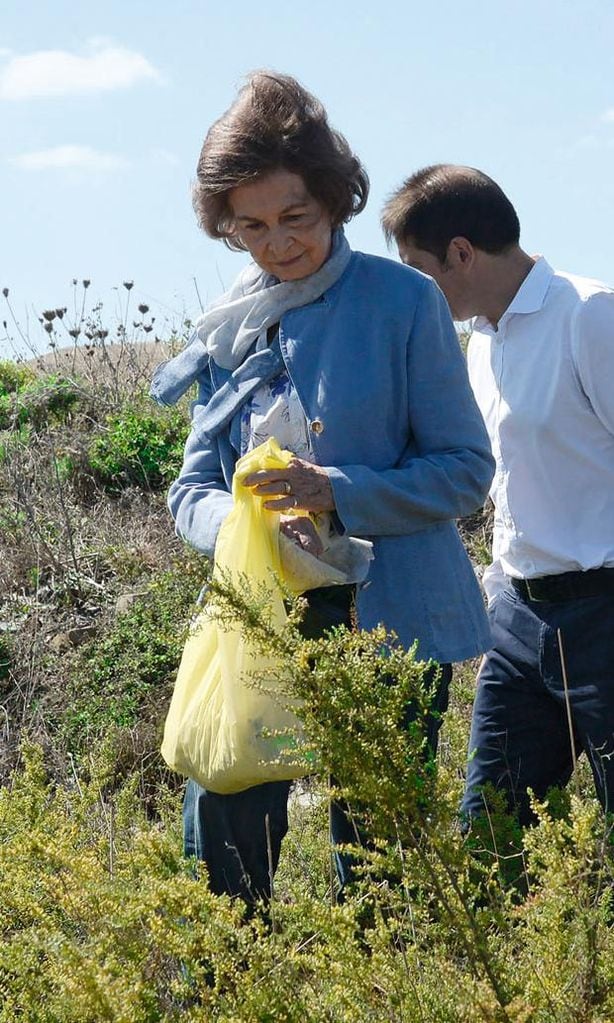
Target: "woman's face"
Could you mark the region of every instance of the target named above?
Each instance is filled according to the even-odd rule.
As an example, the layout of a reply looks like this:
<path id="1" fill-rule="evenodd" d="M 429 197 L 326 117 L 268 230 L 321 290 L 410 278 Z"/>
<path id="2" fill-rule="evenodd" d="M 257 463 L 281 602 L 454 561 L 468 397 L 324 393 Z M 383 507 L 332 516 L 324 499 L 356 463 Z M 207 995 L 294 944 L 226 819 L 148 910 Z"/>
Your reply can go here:
<path id="1" fill-rule="evenodd" d="M 326 208 L 308 192 L 301 176 L 283 169 L 278 169 L 260 178 L 232 189 L 229 194 L 229 205 L 234 218 L 236 234 L 259 266 L 282 281 L 299 280 L 317 271 L 327 259 L 331 251 L 332 228 L 331 218 Z"/>

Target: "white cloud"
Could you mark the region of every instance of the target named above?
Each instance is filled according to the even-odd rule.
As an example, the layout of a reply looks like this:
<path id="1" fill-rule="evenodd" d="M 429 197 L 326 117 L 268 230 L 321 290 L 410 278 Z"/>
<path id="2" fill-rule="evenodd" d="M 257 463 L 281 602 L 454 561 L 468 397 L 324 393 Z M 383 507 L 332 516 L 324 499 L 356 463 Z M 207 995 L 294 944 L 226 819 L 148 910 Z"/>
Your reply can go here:
<path id="1" fill-rule="evenodd" d="M 10 162 L 14 165 L 26 170 L 69 169 L 77 169 L 97 171 L 112 171 L 121 169 L 128 166 L 128 162 L 122 157 L 86 146 L 78 145 L 62 145 L 53 148 L 21 154 L 12 158 Z"/>
<path id="2" fill-rule="evenodd" d="M 19 100 L 40 97 L 67 95 L 126 88 L 142 80 L 161 81 L 161 75 L 141 53 L 110 45 L 108 41 L 94 40 L 90 44 L 92 52 L 85 57 L 61 50 L 43 50 L 21 56 L 13 56 L 0 71 L 0 99 Z"/>
<path id="3" fill-rule="evenodd" d="M 614 122 L 614 108 L 610 108 L 603 112 L 600 119 L 605 122 Z"/>
<path id="4" fill-rule="evenodd" d="M 177 156 L 171 151 L 161 148 L 156 148 L 151 150 L 151 158 L 156 162 L 163 165 L 172 166 L 178 166 L 181 162 Z"/>

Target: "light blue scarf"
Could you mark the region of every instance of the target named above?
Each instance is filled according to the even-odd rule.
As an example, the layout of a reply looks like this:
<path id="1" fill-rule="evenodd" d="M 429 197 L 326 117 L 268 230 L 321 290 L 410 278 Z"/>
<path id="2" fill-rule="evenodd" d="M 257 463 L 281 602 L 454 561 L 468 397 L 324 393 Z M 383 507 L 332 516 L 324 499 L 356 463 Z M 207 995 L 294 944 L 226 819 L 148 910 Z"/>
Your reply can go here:
<path id="1" fill-rule="evenodd" d="M 256 350 L 266 344 L 266 333 L 269 327 L 278 323 L 284 313 L 315 301 L 338 280 L 350 261 L 351 251 L 342 229 L 334 231 L 331 255 L 318 271 L 300 280 L 283 282 L 264 271 L 255 263 L 250 263 L 241 273 L 229 291 L 212 303 L 196 323 L 194 332 L 186 348 L 174 358 L 160 365 L 155 372 L 150 392 L 152 397 L 161 404 L 168 405 L 174 404 L 204 370 L 210 357 L 221 368 L 233 371 L 240 367 L 256 341 Z"/>

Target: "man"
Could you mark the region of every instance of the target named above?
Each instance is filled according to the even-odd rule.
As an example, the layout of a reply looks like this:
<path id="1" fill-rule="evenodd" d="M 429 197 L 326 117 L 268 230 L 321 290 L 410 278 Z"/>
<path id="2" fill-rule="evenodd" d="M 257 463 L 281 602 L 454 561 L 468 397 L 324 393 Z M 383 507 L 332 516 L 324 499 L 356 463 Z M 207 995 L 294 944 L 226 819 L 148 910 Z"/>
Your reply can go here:
<path id="1" fill-rule="evenodd" d="M 543 257 L 530 257 L 519 245 L 519 223 L 515 210 L 498 185 L 477 169 L 438 164 L 415 173 L 387 202 L 381 219 L 388 241 L 395 240 L 402 261 L 432 276 L 443 290 L 456 320 L 476 318 L 467 353 L 470 379 L 489 433 L 497 465 L 491 493 L 495 508 L 493 562 L 484 576 L 494 643 L 481 664 L 472 721 L 469 767 L 463 809 L 471 817 L 483 812 L 485 783 L 504 791 L 523 824 L 531 821 L 528 787 L 541 799 L 549 787 L 567 783 L 579 751 L 587 752 L 601 805 L 614 812 L 614 289 L 598 282 L 554 271 Z"/>

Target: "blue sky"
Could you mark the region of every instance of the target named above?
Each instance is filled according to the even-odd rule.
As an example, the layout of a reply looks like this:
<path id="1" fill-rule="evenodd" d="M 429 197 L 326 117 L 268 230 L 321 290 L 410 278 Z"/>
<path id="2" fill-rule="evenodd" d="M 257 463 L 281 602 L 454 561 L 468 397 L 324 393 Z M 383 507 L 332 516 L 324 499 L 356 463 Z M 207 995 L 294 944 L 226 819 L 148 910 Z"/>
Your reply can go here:
<path id="1" fill-rule="evenodd" d="M 72 277 L 92 279 L 87 298 L 103 301 L 108 319 L 114 316 L 123 280 L 135 280 L 133 295 L 151 305 L 167 326 L 199 311 L 194 277 L 203 300 L 217 296 L 245 261 L 199 233 L 191 208 L 190 184 L 206 127 L 229 105 L 243 76 L 254 67 L 270 67 L 294 74 L 326 104 L 332 123 L 342 130 L 369 170 L 373 188 L 367 209 L 347 230 L 354 247 L 385 254 L 378 218 L 383 199 L 406 175 L 425 164 L 441 161 L 467 163 L 484 169 L 501 184 L 519 210 L 524 248 L 542 253 L 559 268 L 612 281 L 611 237 L 614 227 L 614 4 L 609 0 L 520 0 L 503 3 L 472 0 L 345 2 L 314 0 L 303 4 L 277 0 L 218 0 L 106 0 L 105 4 L 62 0 L 3 0 L 0 12 L 0 288 L 8 287 L 14 309 L 35 344 L 42 339 L 35 313 L 70 302 Z M 0 328 L 0 354 L 8 349 Z"/>

